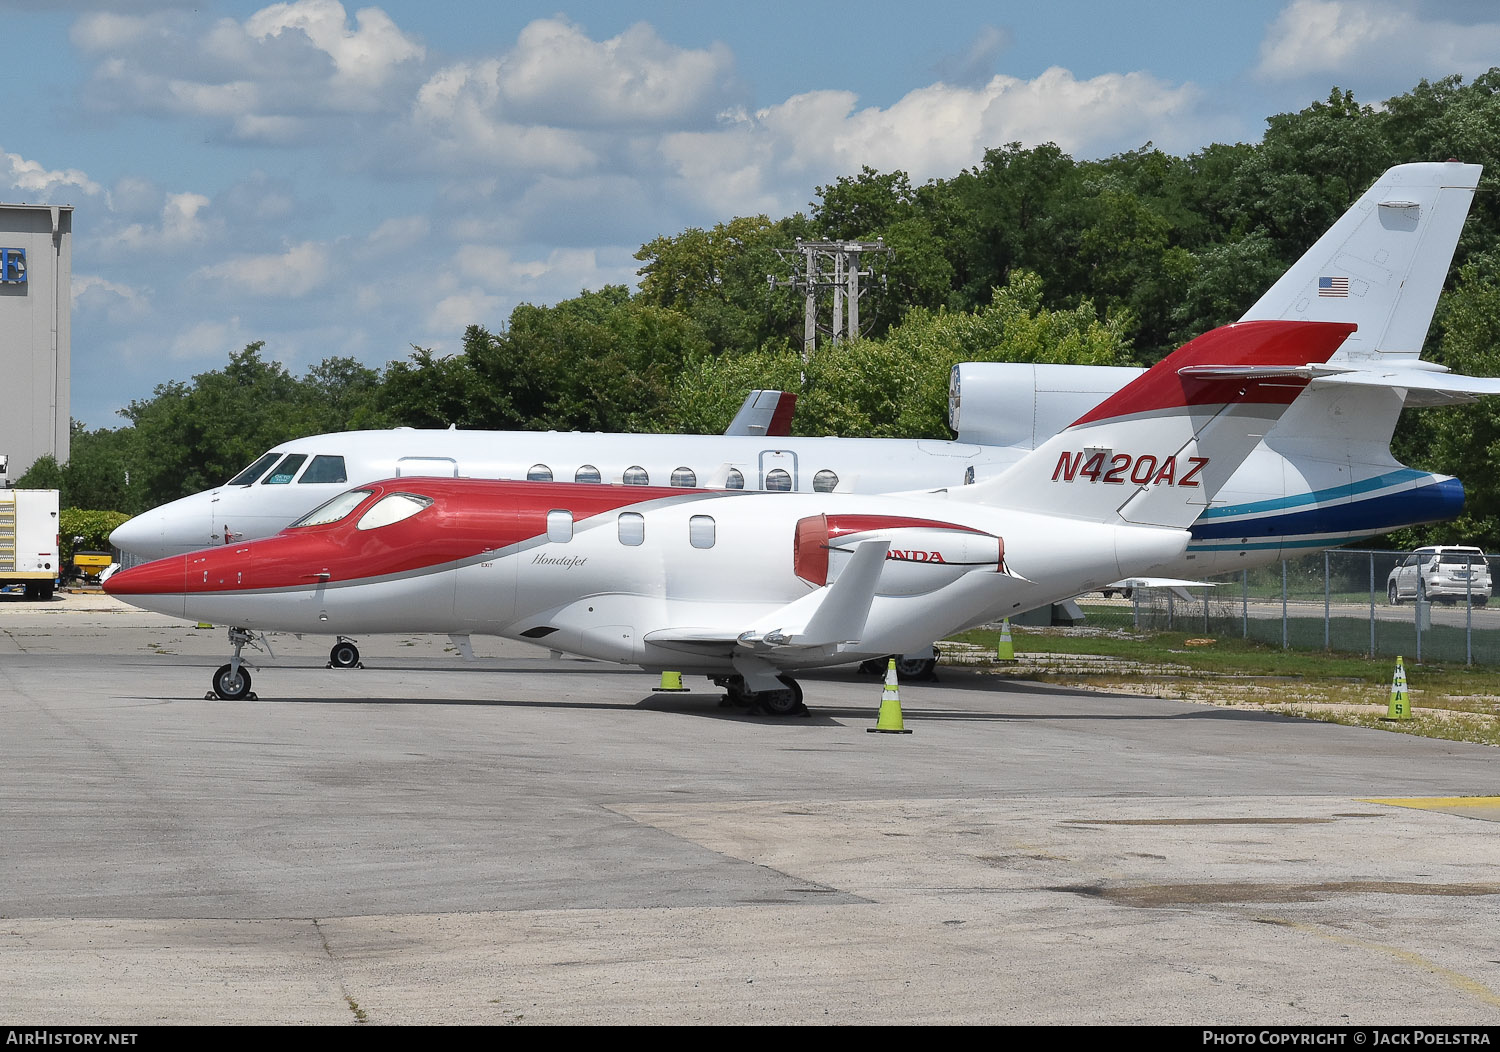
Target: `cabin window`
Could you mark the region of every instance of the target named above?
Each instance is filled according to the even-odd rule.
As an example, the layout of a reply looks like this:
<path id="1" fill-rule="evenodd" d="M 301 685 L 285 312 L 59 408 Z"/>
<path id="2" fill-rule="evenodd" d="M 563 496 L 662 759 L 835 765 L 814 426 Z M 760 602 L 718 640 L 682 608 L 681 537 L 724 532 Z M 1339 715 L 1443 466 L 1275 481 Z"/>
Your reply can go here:
<path id="1" fill-rule="evenodd" d="M 975 481 L 975 467 L 971 465 L 966 468 L 963 481 L 964 485 L 972 485 Z"/>
<path id="2" fill-rule="evenodd" d="M 531 466 L 528 470 L 526 477 L 528 481 L 549 482 L 553 481 L 553 473 L 549 466 L 544 464 L 539 463 Z"/>
<path id="3" fill-rule="evenodd" d="M 282 455 L 276 450 L 265 454 L 229 481 L 226 485 L 237 486 L 249 486 L 257 479 Z"/>
<path id="4" fill-rule="evenodd" d="M 579 467 L 575 474 L 575 482 L 580 483 L 585 483 L 598 484 L 602 482 L 602 478 L 600 470 L 595 466 L 590 464 L 586 464 Z"/>
<path id="5" fill-rule="evenodd" d="M 372 494 L 372 490 L 353 490 L 334 497 L 292 524 L 290 528 L 295 528 L 330 524 L 341 520 L 346 517 L 366 498 Z"/>
<path id="6" fill-rule="evenodd" d="M 678 488 L 691 488 L 696 487 L 697 483 L 695 472 L 691 469 L 686 467 L 679 467 L 674 469 L 671 475 L 670 486 Z"/>
<path id="7" fill-rule="evenodd" d="M 765 475 L 765 490 L 770 491 L 790 491 L 792 487 L 792 480 L 790 475 L 785 469 L 775 468 Z"/>
<path id="8" fill-rule="evenodd" d="M 357 525 L 358 530 L 371 530 L 396 523 L 415 515 L 433 504 L 433 500 L 427 497 L 408 493 L 391 493 L 379 500 L 362 516 Z"/>
<path id="9" fill-rule="evenodd" d="M 345 463 L 343 456 L 327 455 L 319 455 L 314 457 L 311 463 L 298 482 L 302 484 L 316 483 L 325 484 L 342 484 L 347 482 Z"/>
<path id="10" fill-rule="evenodd" d="M 713 517 L 705 515 L 696 515 L 689 518 L 689 536 L 691 547 L 705 549 L 714 547 L 716 536 L 716 524 Z"/>
<path id="11" fill-rule="evenodd" d="M 646 469 L 638 465 L 634 465 L 625 469 L 622 479 L 624 485 L 643 486 L 649 485 L 649 474 Z"/>
<path id="12" fill-rule="evenodd" d="M 729 489 L 740 490 L 744 489 L 744 478 L 742 473 L 736 468 L 731 468 L 726 477 L 725 488 Z"/>
<path id="13" fill-rule="evenodd" d="M 824 469 L 817 472 L 814 477 L 813 486 L 815 491 L 825 493 L 834 492 L 840 480 L 834 470 Z"/>
<path id="14" fill-rule="evenodd" d="M 630 546 L 638 546 L 644 543 L 644 516 L 638 513 L 624 512 L 619 514 L 617 524 L 619 539 L 622 544 Z"/>
<path id="15" fill-rule="evenodd" d="M 281 485 L 290 483 L 303 463 L 308 457 L 304 454 L 288 454 L 262 481 L 261 485 Z"/>
<path id="16" fill-rule="evenodd" d="M 555 509 L 549 511 L 547 515 L 547 536 L 549 541 L 564 543 L 572 540 L 573 530 L 573 516 L 571 511 Z"/>

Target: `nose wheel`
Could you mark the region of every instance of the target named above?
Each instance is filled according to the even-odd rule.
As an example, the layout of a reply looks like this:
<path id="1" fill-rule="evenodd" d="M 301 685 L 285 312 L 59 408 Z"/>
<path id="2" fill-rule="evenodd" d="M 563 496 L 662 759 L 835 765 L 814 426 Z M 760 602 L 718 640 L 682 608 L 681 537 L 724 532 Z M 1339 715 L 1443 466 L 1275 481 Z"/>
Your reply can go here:
<path id="1" fill-rule="evenodd" d="M 258 643 L 251 631 L 241 628 L 230 628 L 227 635 L 233 647 L 233 654 L 229 662 L 217 669 L 213 676 L 211 693 L 206 697 L 227 700 L 239 700 L 257 697 L 251 691 L 251 675 L 241 659 L 242 648 L 247 644 L 270 653 L 270 648 L 263 638 Z"/>
<path id="2" fill-rule="evenodd" d="M 249 671 L 243 667 L 235 668 L 233 664 L 227 663 L 217 670 L 213 678 L 213 692 L 219 698 L 225 700 L 241 700 L 249 695 L 252 681 Z"/>
<path id="3" fill-rule="evenodd" d="M 329 667 L 339 669 L 347 669 L 362 668 L 360 661 L 360 653 L 357 646 L 353 640 L 341 636 L 330 651 L 329 660 Z"/>

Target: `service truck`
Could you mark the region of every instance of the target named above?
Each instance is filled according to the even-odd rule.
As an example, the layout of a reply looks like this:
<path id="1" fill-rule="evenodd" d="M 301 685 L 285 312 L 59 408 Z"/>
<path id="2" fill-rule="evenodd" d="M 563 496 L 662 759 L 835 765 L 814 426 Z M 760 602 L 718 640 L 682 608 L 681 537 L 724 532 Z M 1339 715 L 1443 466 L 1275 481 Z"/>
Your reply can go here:
<path id="1" fill-rule="evenodd" d="M 27 599 L 50 599 L 54 594 L 60 567 L 59 490 L 0 489 L 0 586 L 23 585 Z"/>

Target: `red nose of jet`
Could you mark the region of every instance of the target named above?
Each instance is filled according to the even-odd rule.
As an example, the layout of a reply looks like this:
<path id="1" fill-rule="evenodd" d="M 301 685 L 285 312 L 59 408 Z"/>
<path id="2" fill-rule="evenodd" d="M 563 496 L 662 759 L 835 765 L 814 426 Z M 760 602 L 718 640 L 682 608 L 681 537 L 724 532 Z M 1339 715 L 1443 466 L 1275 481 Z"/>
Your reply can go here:
<path id="1" fill-rule="evenodd" d="M 119 571 L 110 576 L 102 585 L 108 594 L 116 596 L 149 595 L 168 595 L 185 593 L 186 556 L 173 556 Z"/>

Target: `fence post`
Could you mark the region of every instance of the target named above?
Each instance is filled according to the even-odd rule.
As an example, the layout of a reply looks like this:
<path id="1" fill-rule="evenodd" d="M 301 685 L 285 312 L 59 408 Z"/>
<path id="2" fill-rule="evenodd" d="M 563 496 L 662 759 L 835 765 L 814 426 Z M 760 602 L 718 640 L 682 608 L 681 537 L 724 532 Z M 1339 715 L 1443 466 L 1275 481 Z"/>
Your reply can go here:
<path id="1" fill-rule="evenodd" d="M 1283 558 L 1281 562 L 1282 578 L 1282 644 L 1284 650 L 1289 648 L 1288 623 L 1288 601 L 1287 578 L 1287 560 Z"/>
<path id="2" fill-rule="evenodd" d="M 1369 552 L 1369 587 L 1370 615 L 1369 628 L 1370 634 L 1369 655 L 1373 660 L 1376 648 L 1375 605 L 1375 585 L 1374 550 Z"/>
<path id="3" fill-rule="evenodd" d="M 1472 665 L 1472 557 L 1466 554 L 1466 665 Z"/>
<path id="4" fill-rule="evenodd" d="M 1330 554 L 1326 549 L 1324 552 L 1325 618 L 1324 650 L 1330 650 Z"/>
<path id="5" fill-rule="evenodd" d="M 1430 611 L 1425 605 L 1425 587 L 1419 565 L 1417 576 L 1414 607 L 1415 647 L 1415 662 L 1420 665 L 1422 661 L 1422 626 L 1424 611 L 1430 616 Z"/>
<path id="6" fill-rule="evenodd" d="M 1242 638 L 1248 640 L 1248 569 L 1242 569 Z"/>

